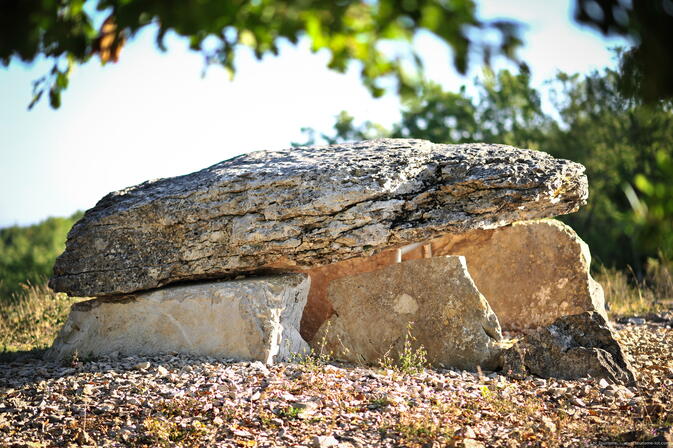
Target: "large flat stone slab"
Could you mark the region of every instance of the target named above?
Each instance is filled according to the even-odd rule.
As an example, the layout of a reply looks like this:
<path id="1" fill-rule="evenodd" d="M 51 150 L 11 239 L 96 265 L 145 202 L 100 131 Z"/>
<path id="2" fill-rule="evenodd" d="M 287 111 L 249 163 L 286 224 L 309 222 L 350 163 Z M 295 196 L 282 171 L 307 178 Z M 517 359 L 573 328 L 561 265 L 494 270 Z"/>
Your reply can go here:
<path id="1" fill-rule="evenodd" d="M 101 355 L 115 352 L 132 355 L 147 355 L 173 352 L 248 360 L 258 360 L 266 363 L 289 360 L 292 353 L 304 353 L 309 347 L 299 334 L 299 323 L 311 280 L 301 273 L 277 276 L 170 287 L 119 299 L 96 299 L 75 304 L 63 328 L 48 353 L 50 358 L 66 358 L 76 351 L 80 356 Z"/>
<path id="2" fill-rule="evenodd" d="M 446 256 L 397 263 L 375 271 L 334 280 L 328 287 L 334 313 L 321 327 L 314 338 L 313 345 L 333 354 L 337 359 L 374 364 L 386 356 L 396 359 L 402 354 L 409 327 L 412 335 L 411 345 L 414 350 L 421 347 L 427 351 L 427 358 L 431 365 L 469 369 L 493 369 L 499 366 L 501 330 L 496 316 L 469 276 L 464 257 Z"/>
<path id="3" fill-rule="evenodd" d="M 479 228 L 496 228 L 515 221 L 553 216 L 576 211 L 587 199 L 587 183 L 583 165 L 554 158 L 542 152 L 491 144 L 442 145 L 420 140 L 386 139 L 338 145 L 255 152 L 234 158 L 189 175 L 148 182 L 107 195 L 72 228 L 64 254 L 57 260 L 50 284 L 54 290 L 82 296 L 98 296 L 124 294 L 188 280 L 216 278 L 242 273 L 317 266 L 369 255 L 387 248 Z"/>
<path id="4" fill-rule="evenodd" d="M 486 297 L 504 329 L 527 329 L 547 325 L 560 317 L 594 310 L 607 319 L 602 287 L 590 275 L 590 249 L 570 227 L 556 220 L 545 219 L 520 222 L 494 229 L 479 229 L 432 239 L 404 253 L 402 260 L 414 260 L 428 256 L 461 255 L 466 258 L 468 270 L 478 289 Z M 308 341 L 312 340 L 317 330 L 334 312 L 328 290 L 330 283 L 340 278 L 381 269 L 396 263 L 397 250 L 387 250 L 373 256 L 357 258 L 304 270 L 312 278 L 311 289 L 301 323 L 302 336 Z"/>

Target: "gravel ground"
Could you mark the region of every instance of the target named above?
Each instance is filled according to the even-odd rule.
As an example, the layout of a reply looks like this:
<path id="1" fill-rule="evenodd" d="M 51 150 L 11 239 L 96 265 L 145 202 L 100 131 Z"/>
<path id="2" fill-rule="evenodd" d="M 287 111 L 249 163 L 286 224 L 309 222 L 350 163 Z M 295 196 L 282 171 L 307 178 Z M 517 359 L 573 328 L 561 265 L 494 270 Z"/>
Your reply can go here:
<path id="1" fill-rule="evenodd" d="M 639 385 L 629 388 L 591 379 L 572 381 L 548 380 L 536 378 L 512 379 L 495 372 L 474 373 L 463 371 L 427 369 L 414 373 L 309 361 L 268 366 L 261 364 L 174 355 L 150 357 L 114 357 L 69 361 L 67 365 L 27 358 L 0 364 L 0 447 L 67 446 L 314 446 L 318 447 L 411 446 L 642 446 L 673 423 L 673 318 L 671 312 L 614 324 L 638 374 Z"/>

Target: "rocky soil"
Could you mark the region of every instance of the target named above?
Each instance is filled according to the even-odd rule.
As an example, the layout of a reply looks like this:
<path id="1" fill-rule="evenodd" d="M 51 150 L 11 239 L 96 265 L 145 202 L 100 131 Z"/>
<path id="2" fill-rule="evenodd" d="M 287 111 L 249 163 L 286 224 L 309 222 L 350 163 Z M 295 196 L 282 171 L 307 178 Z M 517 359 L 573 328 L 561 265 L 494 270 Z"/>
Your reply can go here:
<path id="1" fill-rule="evenodd" d="M 258 362 L 250 363 L 172 355 L 144 358 L 113 357 L 53 363 L 27 357 L 0 364 L 0 446 L 15 447 L 62 446 L 314 446 L 318 447 L 411 446 L 648 446 L 665 446 L 665 431 L 673 421 L 673 314 L 669 312 L 615 323 L 620 338 L 638 373 L 639 386 L 628 388 L 593 379 L 574 381 L 508 378 L 497 372 L 472 373 L 465 371 L 403 368 L 387 369 L 329 363 L 324 357 L 266 367 Z"/>

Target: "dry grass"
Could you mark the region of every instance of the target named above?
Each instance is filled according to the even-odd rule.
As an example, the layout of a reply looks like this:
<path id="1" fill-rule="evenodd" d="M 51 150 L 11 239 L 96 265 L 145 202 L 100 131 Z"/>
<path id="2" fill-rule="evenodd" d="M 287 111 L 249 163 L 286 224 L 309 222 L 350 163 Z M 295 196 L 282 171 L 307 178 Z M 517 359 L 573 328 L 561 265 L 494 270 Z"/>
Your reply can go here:
<path id="1" fill-rule="evenodd" d="M 616 318 L 624 316 L 643 315 L 659 311 L 664 308 L 664 304 L 673 297 L 673 263 L 661 255 L 658 259 L 650 259 L 647 264 L 644 277 L 640 278 L 631 270 L 619 270 L 602 266 L 594 276 L 596 280 L 603 286 L 606 301 L 609 306 L 609 311 L 612 318 Z"/>
<path id="2" fill-rule="evenodd" d="M 660 254 L 658 259 L 650 259 L 647 264 L 646 269 L 646 282 L 656 297 L 660 300 L 668 300 L 673 299 L 673 262 L 663 254 Z"/>
<path id="3" fill-rule="evenodd" d="M 35 286 L 26 284 L 26 296 L 19 299 L 15 298 L 11 300 L 0 301 L 0 352 L 10 352 L 40 350 L 49 347 L 67 317 L 71 305 L 81 299 L 69 297 L 65 294 L 52 292 L 46 285 Z"/>

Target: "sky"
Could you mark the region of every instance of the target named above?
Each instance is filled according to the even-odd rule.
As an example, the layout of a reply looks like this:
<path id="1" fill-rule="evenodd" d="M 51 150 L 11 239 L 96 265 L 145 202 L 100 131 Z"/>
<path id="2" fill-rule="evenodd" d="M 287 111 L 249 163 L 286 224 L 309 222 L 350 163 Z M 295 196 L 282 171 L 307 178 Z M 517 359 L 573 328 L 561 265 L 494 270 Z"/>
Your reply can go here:
<path id="1" fill-rule="evenodd" d="M 40 60 L 30 66 L 19 62 L 0 69 L 0 227 L 32 224 L 51 216 L 64 216 L 90 208 L 107 193 L 151 179 L 186 174 L 248 151 L 287 148 L 291 142 L 306 140 L 299 129 L 305 126 L 328 132 L 340 110 L 346 110 L 360 120 L 369 120 L 389 126 L 399 118 L 400 100 L 392 92 L 374 100 L 361 83 L 356 66 L 343 75 L 327 69 L 327 54 L 310 52 L 307 42 L 282 45 L 280 55 L 257 61 L 247 50 L 237 53 L 237 74 L 232 82 L 222 68 L 211 66 L 203 77 L 203 56 L 188 50 L 185 42 L 175 36 L 168 40 L 169 52 L 162 53 L 154 46 L 154 29 L 146 29 L 124 46 L 119 63 L 102 66 L 96 58 L 75 69 L 68 89 L 63 94 L 61 108 L 53 111 L 45 100 L 28 112 L 32 81 L 47 73 L 51 65 Z M 615 64 L 610 48 L 625 43 L 617 39 L 607 39 L 572 22 L 572 0 L 478 0 L 481 18 L 505 17 L 525 22 L 524 46 L 518 55 L 530 66 L 536 86 L 560 71 L 584 73 Z M 449 89 L 457 89 L 479 74 L 478 66 L 464 79 L 453 68 L 447 46 L 426 34 L 418 37 L 414 43 L 426 62 L 426 75 Z"/>

